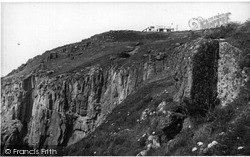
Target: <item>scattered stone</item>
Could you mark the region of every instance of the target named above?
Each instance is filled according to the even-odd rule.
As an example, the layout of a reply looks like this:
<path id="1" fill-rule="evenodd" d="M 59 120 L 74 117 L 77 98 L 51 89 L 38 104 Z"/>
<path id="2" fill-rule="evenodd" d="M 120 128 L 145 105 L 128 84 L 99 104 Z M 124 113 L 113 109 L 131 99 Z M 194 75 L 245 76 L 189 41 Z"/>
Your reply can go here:
<path id="1" fill-rule="evenodd" d="M 163 101 L 158 105 L 157 110 L 158 115 L 159 114 L 163 113 L 161 114 L 166 114 L 167 113 L 166 108 L 167 108 L 167 104 L 166 101 Z"/>
<path id="2" fill-rule="evenodd" d="M 148 108 L 144 110 L 141 115 L 140 120 L 142 121 L 146 120 L 146 119 L 148 116 L 150 112 L 149 108 Z"/>
<path id="3" fill-rule="evenodd" d="M 236 149 L 240 150 L 244 148 L 245 147 L 241 146 Z"/>
<path id="4" fill-rule="evenodd" d="M 209 143 L 207 147 L 208 148 L 210 148 L 218 144 L 218 142 L 216 141 L 212 141 L 214 142 Z"/>
<path id="5" fill-rule="evenodd" d="M 198 150 L 197 147 L 193 147 L 192 150 L 192 152 L 194 152 Z"/>
<path id="6" fill-rule="evenodd" d="M 150 135 L 148 138 L 147 144 L 148 142 L 149 144 L 147 146 L 148 149 L 153 148 L 155 149 L 160 147 L 159 138 L 158 137 L 154 135 Z"/>
<path id="7" fill-rule="evenodd" d="M 202 146 L 203 144 L 203 142 L 198 142 L 197 144 L 198 146 Z"/>
<path id="8" fill-rule="evenodd" d="M 142 151 L 135 156 L 147 156 L 147 154 L 148 150 L 144 150 Z"/>

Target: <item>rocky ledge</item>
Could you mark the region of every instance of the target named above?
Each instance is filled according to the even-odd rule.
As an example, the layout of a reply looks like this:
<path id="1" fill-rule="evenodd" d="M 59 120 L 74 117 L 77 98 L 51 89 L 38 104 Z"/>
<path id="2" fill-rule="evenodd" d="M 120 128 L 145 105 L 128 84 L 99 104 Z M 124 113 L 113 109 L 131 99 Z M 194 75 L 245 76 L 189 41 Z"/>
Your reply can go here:
<path id="1" fill-rule="evenodd" d="M 249 70 L 247 58 L 249 54 L 244 54 L 247 49 L 236 48 L 235 40 L 229 38 L 225 40 L 207 38 L 203 33 L 198 31 L 195 35 L 189 32 L 177 32 L 160 34 L 145 33 L 129 31 L 110 32 L 98 35 L 77 43 L 54 49 L 32 59 L 2 79 L 1 87 L 1 150 L 9 148 L 63 148 L 62 153 L 72 155 L 176 155 L 175 148 L 184 148 L 178 151 L 177 155 L 195 155 L 191 152 L 197 152 L 198 148 L 192 150 L 193 143 L 200 139 L 198 133 L 207 134 L 205 125 L 210 124 L 209 118 L 212 111 L 225 108 L 239 99 L 244 99 L 241 109 L 247 111 L 247 104 L 250 96 L 241 92 L 249 89 Z M 192 134 L 189 140 L 189 146 L 177 146 L 179 138 L 186 139 L 182 136 L 188 132 L 187 138 Z M 122 144 L 127 140 L 114 144 L 112 138 L 128 136 L 131 145 Z M 124 146 L 118 152 L 113 151 L 117 145 Z M 203 153 L 204 147 L 199 155 L 211 153 L 208 148 Z"/>

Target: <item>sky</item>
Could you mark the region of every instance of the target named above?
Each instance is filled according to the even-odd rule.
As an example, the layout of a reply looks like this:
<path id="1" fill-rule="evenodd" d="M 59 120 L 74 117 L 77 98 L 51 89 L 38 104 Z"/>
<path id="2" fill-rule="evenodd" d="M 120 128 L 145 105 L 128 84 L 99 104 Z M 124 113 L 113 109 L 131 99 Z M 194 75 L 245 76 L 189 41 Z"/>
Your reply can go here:
<path id="1" fill-rule="evenodd" d="M 1 3 L 1 77 L 6 75 L 14 69 L 27 62 L 27 60 L 43 53 L 48 50 L 64 45 L 80 41 L 97 34 L 111 30 L 135 30 L 140 31 L 149 26 L 160 25 L 178 25 L 178 30 L 186 30 L 190 29 L 188 25 L 189 19 L 200 16 L 204 18 L 208 18 L 221 13 L 231 12 L 231 21 L 237 21 L 244 22 L 248 19 L 250 19 L 250 2 L 244 2 L 238 3 L 234 2 L 226 3 L 227 2 L 219 3 L 212 2 L 206 3 L 197 2 L 195 3 L 188 2 L 176 3 L 141 3 L 86 3 L 28 3 Z"/>

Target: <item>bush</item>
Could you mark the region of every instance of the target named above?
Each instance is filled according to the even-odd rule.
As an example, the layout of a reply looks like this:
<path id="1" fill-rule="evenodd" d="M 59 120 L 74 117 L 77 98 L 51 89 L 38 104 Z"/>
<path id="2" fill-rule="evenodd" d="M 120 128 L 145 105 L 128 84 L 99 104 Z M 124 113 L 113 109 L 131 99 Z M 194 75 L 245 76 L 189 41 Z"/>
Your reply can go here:
<path id="1" fill-rule="evenodd" d="M 232 117 L 233 117 L 235 113 L 235 108 L 231 105 L 230 105 L 223 107 L 219 106 L 217 107 L 213 110 L 209 111 L 206 117 L 206 121 L 208 122 L 217 121 L 215 122 L 219 124 L 219 125 L 224 124 L 230 121 Z"/>
<path id="2" fill-rule="evenodd" d="M 250 53 L 246 55 L 241 57 L 239 63 L 240 68 L 243 69 L 245 67 L 250 67 Z"/>
<path id="3" fill-rule="evenodd" d="M 232 33 L 235 33 L 237 28 L 239 27 L 239 24 L 237 23 L 230 23 L 225 26 L 222 26 L 218 28 L 213 29 L 210 33 L 209 31 L 208 34 L 205 34 L 205 38 L 210 39 L 212 39 L 225 38 L 230 36 L 234 34 Z"/>
<path id="4" fill-rule="evenodd" d="M 207 143 L 210 139 L 211 141 L 210 137 L 211 139 L 214 128 L 211 124 L 207 123 L 208 124 L 203 124 L 199 126 L 199 127 L 194 133 L 193 140 L 197 142 L 199 141 Z"/>
<path id="5" fill-rule="evenodd" d="M 221 139 L 220 144 L 221 142 L 221 147 L 216 150 L 217 151 L 217 155 L 249 155 L 250 151 L 249 153 L 250 134 L 250 120 L 249 111 L 247 108 L 243 113 L 242 115 L 238 115 L 233 121 L 231 124 L 230 122 L 227 128 L 226 127 L 226 132 L 225 137 Z M 236 148 L 243 145 L 244 149 L 240 150 Z"/>

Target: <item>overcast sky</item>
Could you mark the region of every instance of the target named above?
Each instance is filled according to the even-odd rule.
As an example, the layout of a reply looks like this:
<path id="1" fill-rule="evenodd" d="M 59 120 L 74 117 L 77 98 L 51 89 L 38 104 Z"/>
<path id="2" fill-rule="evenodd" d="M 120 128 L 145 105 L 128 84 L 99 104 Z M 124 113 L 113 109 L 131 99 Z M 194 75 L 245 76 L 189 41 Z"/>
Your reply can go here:
<path id="1" fill-rule="evenodd" d="M 188 24 L 188 20 L 191 18 L 201 16 L 206 19 L 219 13 L 232 12 L 230 17 L 232 21 L 239 21 L 244 22 L 250 18 L 250 2 L 238 3 L 184 3 L 2 3 L 1 8 L 1 76 L 4 76 L 17 67 L 24 63 L 29 59 L 46 51 L 63 45 L 80 41 L 93 35 L 111 30 L 135 30 L 140 31 L 149 26 L 154 25 L 171 25 L 171 23 L 178 26 L 179 30 L 184 30 L 189 29 Z"/>

